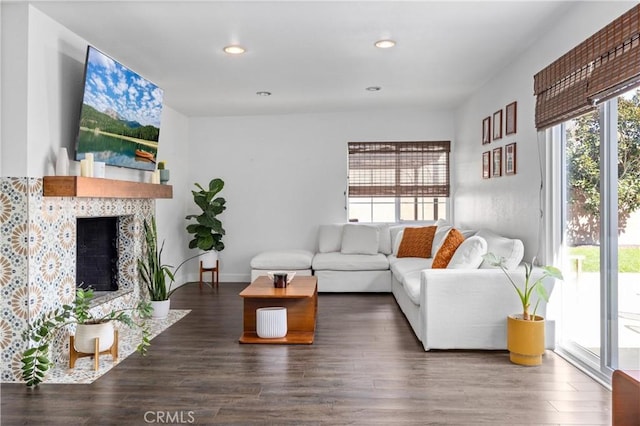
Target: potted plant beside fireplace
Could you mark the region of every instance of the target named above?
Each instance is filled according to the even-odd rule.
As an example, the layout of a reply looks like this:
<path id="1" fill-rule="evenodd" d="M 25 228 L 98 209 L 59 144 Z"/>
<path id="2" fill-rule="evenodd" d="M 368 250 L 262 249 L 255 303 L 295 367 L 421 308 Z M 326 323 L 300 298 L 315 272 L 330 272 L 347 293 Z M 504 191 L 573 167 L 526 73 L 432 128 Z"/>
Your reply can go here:
<path id="1" fill-rule="evenodd" d="M 158 319 L 165 318 L 168 314 L 170 306 L 170 297 L 175 289 L 171 289 L 174 278 L 171 265 L 162 264 L 162 254 L 164 247 L 164 242 L 158 248 L 158 241 L 156 223 L 155 219 L 152 215 L 150 222 L 144 221 L 144 234 L 145 246 L 143 256 L 138 259 L 138 269 L 140 277 L 149 294 L 153 310 L 152 317 Z"/>
<path id="2" fill-rule="evenodd" d="M 196 223 L 189 224 L 186 229 L 188 233 L 193 234 L 193 238 L 189 243 L 189 248 L 193 249 L 197 248 L 201 250 L 201 267 L 209 269 L 217 267 L 217 254 L 225 248 L 224 243 L 222 241 L 225 231 L 220 220 L 216 217 L 226 209 L 226 201 L 224 198 L 215 196 L 224 188 L 224 181 L 219 178 L 214 178 L 209 182 L 207 190 L 196 182 L 195 185 L 200 191 L 192 191 L 194 201 L 202 213 L 189 215 L 185 216 L 187 220 L 195 219 Z"/>
<path id="3" fill-rule="evenodd" d="M 536 314 L 540 300 L 549 301 L 549 296 L 544 286 L 543 281 L 548 278 L 563 280 L 562 272 L 558 268 L 551 266 L 541 266 L 542 272 L 537 274 L 535 281 L 531 279 L 534 273 L 533 262 L 531 264 L 524 262 L 524 281 L 522 285 L 518 284 L 504 266 L 504 258 L 499 257 L 492 253 L 488 253 L 483 256 L 486 261 L 502 270 L 508 281 L 514 288 L 520 300 L 522 307 L 522 313 L 507 316 L 507 348 L 510 353 L 510 361 L 516 364 L 530 366 L 540 365 L 545 348 L 545 319 L 541 316 Z M 531 314 L 530 312 L 532 297 L 534 290 L 538 297 Z"/>
<path id="4" fill-rule="evenodd" d="M 63 306 L 32 322 L 22 335 L 28 346 L 21 356 L 21 366 L 22 376 L 28 387 L 36 386 L 44 380 L 46 373 L 53 365 L 50 359 L 50 346 L 60 331 L 68 326 L 76 324 L 76 331 L 74 345 L 76 352 L 94 353 L 94 346 L 95 338 L 99 337 L 100 352 L 112 347 L 114 335 L 113 322 L 117 321 L 132 328 L 140 328 L 142 332 L 140 342 L 137 347 L 137 351 L 145 355 L 150 344 L 150 332 L 145 320 L 150 314 L 151 308 L 148 302 L 141 301 L 134 308 L 114 309 L 102 315 L 94 315 L 90 310 L 90 302 L 94 295 L 92 289 L 77 288 L 74 304 Z M 83 346 L 88 342 L 90 346 Z"/>

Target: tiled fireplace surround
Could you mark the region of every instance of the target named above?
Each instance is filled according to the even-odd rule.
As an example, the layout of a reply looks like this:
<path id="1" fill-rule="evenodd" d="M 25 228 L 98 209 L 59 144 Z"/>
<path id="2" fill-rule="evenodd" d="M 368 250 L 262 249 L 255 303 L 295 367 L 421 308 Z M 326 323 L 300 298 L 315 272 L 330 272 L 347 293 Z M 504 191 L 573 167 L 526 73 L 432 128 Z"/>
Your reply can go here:
<path id="1" fill-rule="evenodd" d="M 0 177 L 0 288 L 2 292 L 0 331 L 0 350 L 2 354 L 1 373 L 2 381 L 20 381 L 20 357 L 25 347 L 21 334 L 29 322 L 64 304 L 72 302 L 75 294 L 76 254 L 76 217 L 120 216 L 119 225 L 119 290 L 115 296 L 93 308 L 97 312 L 118 307 L 133 306 L 140 298 L 136 260 L 140 255 L 143 243 L 142 222 L 154 213 L 155 203 L 153 199 L 80 198 L 68 197 L 42 197 L 43 182 L 42 178 Z M 52 350 L 53 360 L 58 363 L 66 363 L 69 351 L 69 329 L 62 332 Z"/>

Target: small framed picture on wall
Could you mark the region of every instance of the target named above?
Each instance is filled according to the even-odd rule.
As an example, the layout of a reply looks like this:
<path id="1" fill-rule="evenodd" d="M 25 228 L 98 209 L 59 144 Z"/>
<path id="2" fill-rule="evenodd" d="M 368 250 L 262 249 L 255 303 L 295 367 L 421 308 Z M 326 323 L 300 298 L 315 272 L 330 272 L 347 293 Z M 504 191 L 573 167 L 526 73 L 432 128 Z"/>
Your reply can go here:
<path id="1" fill-rule="evenodd" d="M 506 124 L 505 133 L 506 135 L 515 134 L 517 130 L 517 102 L 514 101 L 506 106 L 505 111 L 506 109 Z"/>
<path id="2" fill-rule="evenodd" d="M 516 175 L 516 142 L 505 145 L 505 175 Z"/>
<path id="3" fill-rule="evenodd" d="M 502 138 L 502 126 L 503 124 L 502 119 L 503 121 L 502 114 L 502 109 L 493 114 L 493 141 L 498 140 Z"/>
<path id="4" fill-rule="evenodd" d="M 489 144 L 491 141 L 491 117 L 486 117 L 482 122 L 482 144 Z"/>
<path id="5" fill-rule="evenodd" d="M 491 160 L 490 155 L 490 151 L 487 151 L 482 153 L 482 175 L 483 179 L 489 179 L 490 177 L 490 166 Z"/>
<path id="6" fill-rule="evenodd" d="M 502 147 L 497 147 L 499 148 L 494 148 L 492 152 L 492 176 L 495 177 L 500 177 L 502 174 Z"/>

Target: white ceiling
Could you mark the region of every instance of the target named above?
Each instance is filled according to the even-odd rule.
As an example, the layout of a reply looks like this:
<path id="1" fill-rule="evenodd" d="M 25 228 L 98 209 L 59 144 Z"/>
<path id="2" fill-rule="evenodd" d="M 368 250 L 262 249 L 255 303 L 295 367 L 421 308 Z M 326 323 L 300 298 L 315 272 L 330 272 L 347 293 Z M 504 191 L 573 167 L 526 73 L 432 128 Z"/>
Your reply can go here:
<path id="1" fill-rule="evenodd" d="M 232 2 L 210 1 L 33 1 L 33 5 L 104 52 L 164 88 L 164 103 L 188 116 L 204 116 L 336 111 L 407 106 L 451 108 L 459 104 L 517 56 L 572 5 L 568 1 L 520 1 L 516 2 L 394 1 L 236 1 Z M 222 52 L 223 46 L 237 42 L 248 49 L 243 56 L 230 56 Z M 380 38 L 392 38 L 398 43 L 393 49 L 377 49 L 372 44 Z M 382 86 L 379 92 L 366 92 L 367 86 Z M 271 97 L 256 96 L 257 91 L 272 91 Z"/>

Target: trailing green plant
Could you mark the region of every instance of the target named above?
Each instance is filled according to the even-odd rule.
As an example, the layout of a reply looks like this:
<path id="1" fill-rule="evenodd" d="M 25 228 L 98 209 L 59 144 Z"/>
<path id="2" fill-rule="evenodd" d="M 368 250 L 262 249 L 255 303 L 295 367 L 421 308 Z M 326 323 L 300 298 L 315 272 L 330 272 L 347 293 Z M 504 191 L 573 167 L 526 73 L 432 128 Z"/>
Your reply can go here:
<path id="1" fill-rule="evenodd" d="M 74 303 L 70 305 L 66 304 L 36 320 L 22 333 L 22 337 L 27 343 L 28 347 L 23 353 L 21 358 L 22 368 L 21 366 L 22 377 L 29 387 L 36 386 L 43 381 L 46 373 L 53 364 L 50 358 L 50 345 L 58 331 L 72 324 L 97 324 L 112 321 L 118 321 L 132 328 L 139 327 L 142 331 L 141 340 L 137 347 L 137 351 L 143 355 L 146 355 L 150 342 L 150 331 L 145 321 L 151 314 L 152 309 L 150 303 L 142 301 L 134 308 L 113 310 L 101 316 L 94 316 L 90 311 L 90 302 L 94 296 L 93 289 L 77 289 Z"/>
<path id="2" fill-rule="evenodd" d="M 170 265 L 166 265 L 162 263 L 162 254 L 164 247 L 164 241 L 158 249 L 157 238 L 157 230 L 155 218 L 152 215 L 150 223 L 144 220 L 144 237 L 146 245 L 143 256 L 137 260 L 140 277 L 149 293 L 151 301 L 160 301 L 167 300 L 176 289 L 170 290 L 175 278 Z M 171 280 L 167 287 L 167 279 Z"/>
<path id="3" fill-rule="evenodd" d="M 507 270 L 504 265 L 505 259 L 497 256 L 493 253 L 488 253 L 483 256 L 492 266 L 499 267 L 503 272 L 519 296 L 523 309 L 522 320 L 535 320 L 537 309 L 541 299 L 548 303 L 549 296 L 542 282 L 546 278 L 551 277 L 556 279 L 563 280 L 562 272 L 557 268 L 553 266 L 541 266 L 542 272 L 541 277 L 530 283 L 533 270 L 534 257 L 532 263 L 523 262 L 525 270 L 525 278 L 523 286 L 518 286 Z M 529 312 L 531 301 L 531 296 L 534 290 L 536 291 L 538 298 L 534 307 L 532 315 Z"/>
<path id="4" fill-rule="evenodd" d="M 199 183 L 194 184 L 200 191 L 192 191 L 194 202 L 202 211 L 200 214 L 193 214 L 185 216 L 187 220 L 195 219 L 196 223 L 189 224 L 186 228 L 188 233 L 193 234 L 193 238 L 189 243 L 189 249 L 198 248 L 204 252 L 212 250 L 221 251 L 225 248 L 221 238 L 226 234 L 221 222 L 216 216 L 220 214 L 226 209 L 224 198 L 215 196 L 224 188 L 224 183 L 222 179 L 216 178 L 210 181 L 207 189 L 203 188 Z"/>

